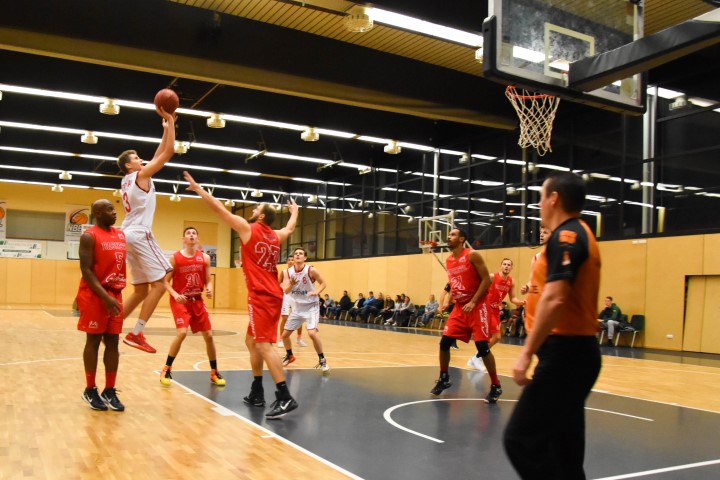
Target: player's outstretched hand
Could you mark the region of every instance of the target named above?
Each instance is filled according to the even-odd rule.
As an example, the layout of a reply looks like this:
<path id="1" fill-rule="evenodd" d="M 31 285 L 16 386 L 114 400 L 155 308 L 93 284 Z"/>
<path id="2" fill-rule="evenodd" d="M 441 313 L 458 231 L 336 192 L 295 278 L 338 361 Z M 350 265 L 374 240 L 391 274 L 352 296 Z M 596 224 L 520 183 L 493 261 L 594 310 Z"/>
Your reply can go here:
<path id="1" fill-rule="evenodd" d="M 168 126 L 166 125 L 174 124 L 175 120 L 175 115 L 174 113 L 172 114 L 165 111 L 164 108 L 156 106 L 156 112 L 162 117 L 163 121 L 163 126 Z"/>
<path id="2" fill-rule="evenodd" d="M 297 213 L 298 211 L 298 206 L 294 200 L 294 199 L 291 198 L 287 203 L 288 211 L 291 213 L 289 214 Z"/>
<path id="3" fill-rule="evenodd" d="M 183 174 L 184 179 L 189 183 L 189 185 L 186 189 L 186 190 L 191 191 L 198 193 L 203 190 L 202 188 L 187 171 L 184 171 Z"/>

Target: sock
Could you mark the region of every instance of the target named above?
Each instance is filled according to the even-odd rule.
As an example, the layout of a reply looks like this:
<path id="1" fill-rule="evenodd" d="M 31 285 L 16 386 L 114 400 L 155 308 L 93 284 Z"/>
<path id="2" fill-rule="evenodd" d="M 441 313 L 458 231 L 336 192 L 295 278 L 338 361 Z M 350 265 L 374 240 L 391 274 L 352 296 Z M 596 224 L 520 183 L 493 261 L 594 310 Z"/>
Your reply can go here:
<path id="1" fill-rule="evenodd" d="M 116 383 L 116 380 L 117 372 L 106 372 L 105 377 L 106 379 L 105 384 L 106 382 L 105 389 L 114 388 Z"/>
<path id="2" fill-rule="evenodd" d="M 491 383 L 495 385 L 500 386 L 501 384 L 498 377 L 496 370 L 495 372 L 489 373 L 491 379 Z"/>
<path id="3" fill-rule="evenodd" d="M 318 356 L 320 361 L 324 360 L 324 355 L 323 353 L 319 353 Z"/>
<path id="4" fill-rule="evenodd" d="M 217 370 L 217 360 L 211 360 L 209 361 L 211 369 L 212 370 Z"/>
<path id="5" fill-rule="evenodd" d="M 86 383 L 86 387 L 90 389 L 95 387 L 96 385 L 96 372 L 85 372 Z"/>
<path id="6" fill-rule="evenodd" d="M 166 362 L 166 366 L 171 367 L 172 367 L 175 357 L 168 355 L 167 358 Z"/>
<path id="7" fill-rule="evenodd" d="M 440 375 L 440 379 L 444 381 L 448 381 L 449 379 L 449 374 L 447 370 L 443 371 L 441 371 Z"/>
<path id="8" fill-rule="evenodd" d="M 286 381 L 283 381 L 276 384 L 277 391 L 279 392 L 279 397 L 284 400 L 291 398 L 291 397 Z"/>
<path id="9" fill-rule="evenodd" d="M 476 353 L 475 356 L 477 358 L 482 358 L 480 354 L 481 353 Z"/>
<path id="10" fill-rule="evenodd" d="M 254 376 L 251 388 L 252 390 L 257 391 L 257 390 L 261 391 L 263 390 L 262 381 L 262 375 L 258 376 Z"/>
<path id="11" fill-rule="evenodd" d="M 135 326 L 132 331 L 133 335 L 137 335 L 143 331 L 145 326 L 147 322 L 144 320 L 138 319 L 138 320 Z"/>
<path id="12" fill-rule="evenodd" d="M 286 350 L 287 355 L 289 356 L 293 356 L 293 354 L 292 349 L 287 349 L 289 350 Z"/>

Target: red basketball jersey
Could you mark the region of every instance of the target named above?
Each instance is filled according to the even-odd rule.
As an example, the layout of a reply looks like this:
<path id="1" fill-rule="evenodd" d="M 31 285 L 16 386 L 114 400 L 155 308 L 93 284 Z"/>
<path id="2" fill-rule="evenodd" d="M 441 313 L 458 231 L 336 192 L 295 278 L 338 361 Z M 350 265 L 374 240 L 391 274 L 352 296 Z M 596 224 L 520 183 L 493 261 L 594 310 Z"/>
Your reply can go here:
<path id="1" fill-rule="evenodd" d="M 93 236 L 95 240 L 94 251 L 94 260 L 93 271 L 103 287 L 116 290 L 122 290 L 126 285 L 126 245 L 125 236 L 123 231 L 110 226 L 110 231 L 106 231 L 95 225 L 89 228 L 84 232 Z M 80 287 L 88 287 L 83 277 L 80 283 Z"/>
<path id="2" fill-rule="evenodd" d="M 464 248 L 459 258 L 455 258 L 452 254 L 446 258 L 446 266 L 453 299 L 458 303 L 465 304 L 469 302 L 475 294 L 480 285 L 480 278 L 475 268 L 470 261 L 469 255 L 472 250 L 469 248 Z"/>
<path id="3" fill-rule="evenodd" d="M 196 251 L 193 256 L 189 258 L 184 255 L 181 250 L 173 254 L 175 264 L 172 287 L 177 292 L 188 297 L 197 296 L 201 295 L 205 285 L 206 271 L 206 267 L 204 257 L 202 251 Z"/>
<path id="4" fill-rule="evenodd" d="M 504 280 L 500 272 L 496 272 L 493 276 L 493 281 L 488 290 L 486 302 L 491 308 L 499 308 L 502 301 L 508 293 L 513 284 L 513 279 L 509 276 Z"/>
<path id="5" fill-rule="evenodd" d="M 276 267 L 280 252 L 280 242 L 278 236 L 272 228 L 259 222 L 250 223 L 251 231 L 251 236 L 248 242 L 241 246 L 242 265 L 245 276 L 248 292 L 275 296 L 279 298 L 283 297 L 283 291 L 278 281 L 278 273 Z"/>

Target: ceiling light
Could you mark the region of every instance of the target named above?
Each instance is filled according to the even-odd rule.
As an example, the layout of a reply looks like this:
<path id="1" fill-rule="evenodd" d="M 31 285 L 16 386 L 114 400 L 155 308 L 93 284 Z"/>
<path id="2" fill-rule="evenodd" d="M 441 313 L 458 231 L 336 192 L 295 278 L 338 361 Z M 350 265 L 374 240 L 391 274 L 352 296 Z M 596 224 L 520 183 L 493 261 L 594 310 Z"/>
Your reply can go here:
<path id="1" fill-rule="evenodd" d="M 176 141 L 175 143 L 174 150 L 176 154 L 183 154 L 187 153 L 187 152 L 190 147 L 190 143 L 186 142 Z"/>
<path id="2" fill-rule="evenodd" d="M 119 189 L 115 189 L 113 192 L 113 197 L 121 197 L 121 193 Z"/>
<path id="3" fill-rule="evenodd" d="M 631 186 L 631 190 L 639 190 L 641 189 L 641 185 L 640 182 L 634 182 Z"/>
<path id="4" fill-rule="evenodd" d="M 64 180 L 70 180 L 72 179 L 72 175 L 67 171 L 62 171 L 59 175 L 59 179 Z"/>
<path id="5" fill-rule="evenodd" d="M 536 163 L 529 162 L 527 166 L 527 171 L 530 173 L 535 173 L 539 168 Z"/>
<path id="6" fill-rule="evenodd" d="M 104 102 L 100 104 L 99 109 L 100 112 L 107 115 L 115 115 L 119 114 L 120 109 L 119 105 L 117 105 L 113 99 L 107 98 Z"/>
<path id="7" fill-rule="evenodd" d="M 60 185 L 56 184 L 52 186 L 51 191 L 54 192 L 59 192 L 57 193 L 63 192 L 63 187 Z"/>
<path id="8" fill-rule="evenodd" d="M 256 189 L 252 191 L 250 195 L 253 197 L 258 198 L 262 197 L 263 195 L 263 193 L 258 189 Z"/>
<path id="9" fill-rule="evenodd" d="M 0 91 L 0 100 L 2 100 L 2 91 Z"/>
<path id="10" fill-rule="evenodd" d="M 366 167 L 364 168 L 359 168 L 358 171 L 359 174 L 362 175 L 369 173 L 373 170 L 372 169 L 371 167 Z"/>
<path id="11" fill-rule="evenodd" d="M 582 173 L 582 178 L 586 183 L 591 181 L 592 180 L 592 176 L 590 174 L 584 173 L 583 175 Z"/>
<path id="12" fill-rule="evenodd" d="M 410 216 L 412 217 L 409 217 L 407 221 L 409 224 L 414 222 L 414 217 Z"/>
<path id="13" fill-rule="evenodd" d="M 317 195 L 310 195 L 308 198 L 308 203 L 312 204 L 316 204 L 318 200 L 318 199 Z"/>
<path id="14" fill-rule="evenodd" d="M 484 51 L 483 47 L 481 47 L 475 50 L 475 60 L 478 62 L 482 63 L 484 59 Z"/>
<path id="15" fill-rule="evenodd" d="M 483 45 L 483 36 L 449 27 L 429 22 L 408 16 L 399 14 L 378 8 L 367 9 L 367 13 L 374 22 L 385 24 L 427 35 L 451 41 L 472 47 L 479 47 Z"/>
<path id="16" fill-rule="evenodd" d="M 313 142 L 319 140 L 319 134 L 316 132 L 314 127 L 309 127 L 302 131 L 300 136 L 303 141 L 309 142 Z"/>
<path id="17" fill-rule="evenodd" d="M 373 28 L 373 21 L 367 13 L 367 9 L 363 7 L 349 9 L 348 15 L 344 19 L 344 24 L 347 31 L 355 33 L 361 33 L 369 31 Z"/>
<path id="18" fill-rule="evenodd" d="M 682 92 L 672 90 L 660 87 L 657 87 L 657 96 L 667 99 L 674 99 L 685 94 Z M 653 87 L 648 87 L 648 93 L 655 95 L 654 94 Z"/>
<path id="19" fill-rule="evenodd" d="M 469 157 L 467 154 L 463 154 L 459 159 L 459 164 L 463 165 L 468 163 L 469 159 Z"/>
<path id="20" fill-rule="evenodd" d="M 669 104 L 669 110 L 674 111 L 672 110 L 681 109 L 687 107 L 688 103 L 688 99 L 686 95 L 681 95 L 677 97 Z"/>
<path id="21" fill-rule="evenodd" d="M 181 200 L 181 198 L 177 193 L 173 193 L 175 194 L 171 195 L 170 200 L 172 202 L 180 202 Z"/>
<path id="22" fill-rule="evenodd" d="M 374 217 L 372 216 L 374 216 L 372 212 L 369 212 L 367 216 L 369 217 L 367 218 L 371 218 L 370 219 Z"/>
<path id="23" fill-rule="evenodd" d="M 509 186 L 506 189 L 507 196 L 508 195 L 514 195 L 517 193 L 517 189 L 515 187 Z"/>
<path id="24" fill-rule="evenodd" d="M 401 152 L 401 148 L 396 140 L 391 140 L 384 148 L 384 152 L 390 154 L 398 154 Z"/>
<path id="25" fill-rule="evenodd" d="M 225 206 L 230 208 L 234 207 L 234 201 L 230 199 L 227 199 L 224 203 Z"/>
<path id="26" fill-rule="evenodd" d="M 207 126 L 211 128 L 224 128 L 225 126 L 225 120 L 221 118 L 221 115 L 217 113 L 214 113 L 210 115 L 210 116 L 207 120 Z"/>
<path id="27" fill-rule="evenodd" d="M 81 142 L 87 144 L 97 144 L 98 142 L 98 138 L 94 133 L 94 132 L 89 131 L 84 134 L 81 135 Z"/>

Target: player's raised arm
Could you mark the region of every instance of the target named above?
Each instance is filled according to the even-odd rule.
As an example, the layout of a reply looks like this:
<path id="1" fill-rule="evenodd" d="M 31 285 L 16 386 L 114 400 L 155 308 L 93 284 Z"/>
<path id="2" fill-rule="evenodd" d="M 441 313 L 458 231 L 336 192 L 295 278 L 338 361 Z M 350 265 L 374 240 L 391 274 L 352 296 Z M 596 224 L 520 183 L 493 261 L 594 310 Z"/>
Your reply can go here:
<path id="1" fill-rule="evenodd" d="M 287 223 L 285 227 L 281 229 L 276 231 L 281 243 L 287 239 L 294 231 L 296 226 L 298 216 L 298 212 L 299 208 L 294 200 L 290 199 L 287 203 L 287 206 L 290 213 L 290 218 Z"/>
<path id="2" fill-rule="evenodd" d="M 139 178 L 146 179 L 151 177 L 156 173 L 171 159 L 174 154 L 175 134 L 175 118 L 174 114 L 170 114 L 160 107 L 156 107 L 158 114 L 162 117 L 163 133 L 160 144 L 153 157 L 147 164 L 142 167 L 138 174 Z"/>
<path id="3" fill-rule="evenodd" d="M 183 171 L 183 175 L 185 179 L 189 184 L 187 190 L 195 192 L 203 199 L 210 209 L 218 215 L 225 223 L 238 232 L 243 243 L 246 242 L 250 235 L 250 224 L 242 217 L 233 214 L 228 211 L 223 204 L 200 186 L 187 171 Z"/>

